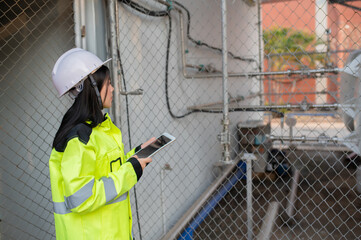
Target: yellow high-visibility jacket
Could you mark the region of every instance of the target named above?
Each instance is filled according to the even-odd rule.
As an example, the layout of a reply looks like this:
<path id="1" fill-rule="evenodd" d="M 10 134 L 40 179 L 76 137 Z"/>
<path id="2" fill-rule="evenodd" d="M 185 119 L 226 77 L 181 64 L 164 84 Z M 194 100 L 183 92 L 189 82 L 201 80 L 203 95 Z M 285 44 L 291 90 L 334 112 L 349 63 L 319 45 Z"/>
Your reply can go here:
<path id="1" fill-rule="evenodd" d="M 56 234 L 56 238 L 60 240 L 65 239 L 87 240 L 92 239 L 122 239 L 127 240 L 131 239 L 132 217 L 129 196 L 129 191 L 137 182 L 142 174 L 142 168 L 138 160 L 134 158 L 126 161 L 139 147 L 133 149 L 125 155 L 121 132 L 112 122 L 110 118 L 106 113 L 104 122 L 93 128 L 85 124 L 79 124 L 70 131 L 63 143 L 58 145 L 52 150 L 49 162 L 50 175 Z"/>

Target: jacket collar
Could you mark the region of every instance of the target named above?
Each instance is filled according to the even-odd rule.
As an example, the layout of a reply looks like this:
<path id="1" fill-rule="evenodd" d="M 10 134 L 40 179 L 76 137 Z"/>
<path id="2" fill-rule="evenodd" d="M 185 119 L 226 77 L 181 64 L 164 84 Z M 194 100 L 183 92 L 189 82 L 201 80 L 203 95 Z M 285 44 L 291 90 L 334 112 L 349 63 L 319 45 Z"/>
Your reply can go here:
<path id="1" fill-rule="evenodd" d="M 105 113 L 104 117 L 104 121 L 100 124 L 99 123 L 99 127 L 105 128 L 107 129 L 111 129 L 112 121 L 108 113 Z"/>
<path id="2" fill-rule="evenodd" d="M 101 127 L 103 128 L 110 129 L 112 124 L 113 124 L 111 119 L 108 113 L 105 113 L 104 116 L 104 121 L 100 123 L 97 127 Z M 91 124 L 93 122 L 89 120 L 88 120 L 84 122 L 87 124 Z"/>

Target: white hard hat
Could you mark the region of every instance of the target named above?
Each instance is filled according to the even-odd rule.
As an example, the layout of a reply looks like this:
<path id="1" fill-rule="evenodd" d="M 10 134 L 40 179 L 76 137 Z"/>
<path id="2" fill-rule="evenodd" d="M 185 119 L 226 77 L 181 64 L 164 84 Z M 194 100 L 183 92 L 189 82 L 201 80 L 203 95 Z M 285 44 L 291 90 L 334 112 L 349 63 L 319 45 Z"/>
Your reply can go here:
<path id="1" fill-rule="evenodd" d="M 89 74 L 93 73 L 97 70 L 103 65 L 110 61 L 111 58 L 105 61 L 100 60 L 97 56 L 92 53 L 80 48 L 74 48 L 64 53 L 62 56 L 61 55 L 55 64 L 52 72 L 52 76 L 53 82 L 59 94 L 59 97 L 63 96 L 66 93 L 80 82 L 88 77 Z"/>

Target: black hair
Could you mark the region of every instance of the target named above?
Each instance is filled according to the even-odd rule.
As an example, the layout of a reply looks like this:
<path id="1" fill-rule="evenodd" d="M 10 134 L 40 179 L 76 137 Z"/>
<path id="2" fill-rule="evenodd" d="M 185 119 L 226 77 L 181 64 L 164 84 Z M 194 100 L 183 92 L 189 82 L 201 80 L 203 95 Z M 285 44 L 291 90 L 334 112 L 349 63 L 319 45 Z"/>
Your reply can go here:
<path id="1" fill-rule="evenodd" d="M 55 136 L 52 147 L 54 148 L 59 144 L 64 141 L 66 137 L 70 130 L 80 123 L 86 123 L 86 121 L 89 121 L 88 125 L 93 128 L 100 124 L 100 123 L 104 121 L 104 116 L 101 110 L 101 106 L 98 101 L 97 96 L 94 89 L 91 84 L 89 76 L 84 82 L 83 90 L 79 93 L 75 100 L 73 104 L 68 110 L 65 114 L 63 118 L 59 128 Z M 109 87 L 107 83 L 106 85 L 106 81 L 110 74 L 109 69 L 105 66 L 101 66 L 96 72 L 92 74 L 100 92 L 103 86 Z"/>

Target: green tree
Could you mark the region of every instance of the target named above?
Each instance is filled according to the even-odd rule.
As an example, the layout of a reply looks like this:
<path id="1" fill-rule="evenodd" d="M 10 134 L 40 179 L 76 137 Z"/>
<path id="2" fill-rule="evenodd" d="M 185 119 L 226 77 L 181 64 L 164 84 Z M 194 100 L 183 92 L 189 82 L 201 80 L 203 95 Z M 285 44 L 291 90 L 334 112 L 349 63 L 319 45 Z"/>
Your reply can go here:
<path id="1" fill-rule="evenodd" d="M 266 55 L 273 55 L 269 57 L 270 61 L 269 63 L 272 71 L 282 71 L 290 69 L 294 70 L 306 68 L 314 68 L 316 65 L 316 61 L 323 63 L 325 58 L 324 54 L 308 54 L 307 51 L 315 51 L 315 47 L 321 42 L 316 41 L 316 35 L 305 31 L 300 30 L 296 30 L 289 28 L 271 28 L 273 29 L 263 31 L 264 47 L 264 51 Z M 284 53 L 287 53 L 283 55 L 276 55 Z M 303 53 L 301 54 L 293 54 L 295 53 Z"/>

